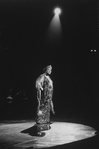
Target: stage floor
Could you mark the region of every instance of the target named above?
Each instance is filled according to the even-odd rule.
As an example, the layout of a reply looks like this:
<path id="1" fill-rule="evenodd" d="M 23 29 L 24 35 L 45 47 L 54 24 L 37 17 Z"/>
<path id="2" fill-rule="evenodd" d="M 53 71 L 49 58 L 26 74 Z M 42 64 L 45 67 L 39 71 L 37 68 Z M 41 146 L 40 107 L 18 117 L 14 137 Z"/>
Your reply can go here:
<path id="1" fill-rule="evenodd" d="M 86 140 L 89 141 L 88 139 L 96 137 L 96 130 L 93 128 L 92 127 L 81 124 L 66 122 L 55 122 L 53 121 L 50 126 L 51 128 L 51 129 L 44 131 L 42 131 L 42 135 L 40 136 L 38 136 L 35 128 L 35 122 L 33 121 L 29 121 L 23 120 L 25 121 L 18 121 L 20 122 L 14 121 L 12 122 L 0 123 L 0 149 L 6 149 L 10 148 L 10 149 L 14 148 L 21 149 L 26 149 L 45 148 L 49 148 L 47 147 L 54 148 L 59 147 L 61 148 L 65 146 L 63 145 L 68 145 L 73 143 L 78 142 L 80 143 L 82 140 Z M 93 149 L 97 149 L 99 148 L 95 148 Z M 61 147 L 59 146 L 62 145 Z"/>

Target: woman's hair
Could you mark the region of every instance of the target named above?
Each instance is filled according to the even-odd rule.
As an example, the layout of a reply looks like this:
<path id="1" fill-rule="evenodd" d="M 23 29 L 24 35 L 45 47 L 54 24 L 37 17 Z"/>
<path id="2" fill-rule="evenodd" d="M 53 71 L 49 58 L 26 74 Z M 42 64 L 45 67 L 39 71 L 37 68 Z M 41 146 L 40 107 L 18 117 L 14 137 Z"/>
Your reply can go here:
<path id="1" fill-rule="evenodd" d="M 46 72 L 48 68 L 51 68 L 52 70 L 52 66 L 50 65 L 49 65 L 42 70 L 45 72 Z"/>

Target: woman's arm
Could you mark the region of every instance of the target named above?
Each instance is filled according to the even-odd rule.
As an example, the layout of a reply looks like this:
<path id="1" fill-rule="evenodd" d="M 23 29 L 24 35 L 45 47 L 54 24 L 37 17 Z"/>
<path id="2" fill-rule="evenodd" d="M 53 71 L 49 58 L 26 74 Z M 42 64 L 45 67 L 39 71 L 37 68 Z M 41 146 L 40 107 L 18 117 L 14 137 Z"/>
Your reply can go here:
<path id="1" fill-rule="evenodd" d="M 54 107 L 52 100 L 51 101 L 51 109 L 53 113 L 54 114 L 55 114 Z"/>
<path id="2" fill-rule="evenodd" d="M 39 91 L 40 89 L 43 90 L 42 86 L 44 78 L 44 76 L 42 74 L 36 81 L 36 87 Z"/>

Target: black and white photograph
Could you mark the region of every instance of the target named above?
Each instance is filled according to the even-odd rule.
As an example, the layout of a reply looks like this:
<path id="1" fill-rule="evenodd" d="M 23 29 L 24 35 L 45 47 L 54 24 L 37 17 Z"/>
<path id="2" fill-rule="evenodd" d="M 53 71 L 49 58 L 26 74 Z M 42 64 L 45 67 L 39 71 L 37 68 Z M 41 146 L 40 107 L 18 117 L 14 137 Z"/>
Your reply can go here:
<path id="1" fill-rule="evenodd" d="M 0 0 L 0 149 L 99 149 L 99 1 L 97 0 Z"/>

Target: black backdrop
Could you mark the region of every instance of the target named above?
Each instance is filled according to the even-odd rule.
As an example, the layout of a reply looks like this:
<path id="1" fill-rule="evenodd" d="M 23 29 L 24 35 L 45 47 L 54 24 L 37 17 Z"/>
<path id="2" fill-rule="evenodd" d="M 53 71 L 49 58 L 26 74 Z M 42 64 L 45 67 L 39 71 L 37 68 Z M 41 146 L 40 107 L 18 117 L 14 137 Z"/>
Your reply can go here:
<path id="1" fill-rule="evenodd" d="M 97 1 L 95 0 L 92 1 L 88 0 L 66 0 L 68 1 L 60 0 L 56 1 L 48 0 L 27 0 L 12 0 L 8 1 L 0 1 L 0 107 L 0 111 L 1 119 L 33 119 L 35 118 L 37 103 L 36 96 L 35 81 L 37 77 L 41 74 L 44 67 L 50 64 L 53 66 L 53 71 L 51 77 L 53 81 L 54 85 L 54 91 L 53 100 L 55 108 L 56 114 L 55 116 L 51 115 L 53 119 L 61 119 L 84 122 L 98 126 L 98 117 L 99 109 L 98 111 L 99 101 L 98 103 L 99 93 L 98 91 L 99 87 L 99 69 L 98 65 L 99 65 L 98 59 L 99 55 L 98 48 L 98 24 Z M 46 41 L 46 35 L 48 28 L 50 22 L 53 17 L 53 10 L 58 4 L 62 9 L 62 13 L 60 17 L 62 29 L 62 37 L 61 41 L 51 44 Z M 10 89 L 12 89 L 13 100 L 12 104 L 7 102 L 7 98 Z M 96 52 L 91 52 L 90 49 L 96 49 Z M 29 100 L 24 99 L 24 94 L 28 99 Z M 18 95 L 15 94 L 21 91 L 22 92 Z"/>

